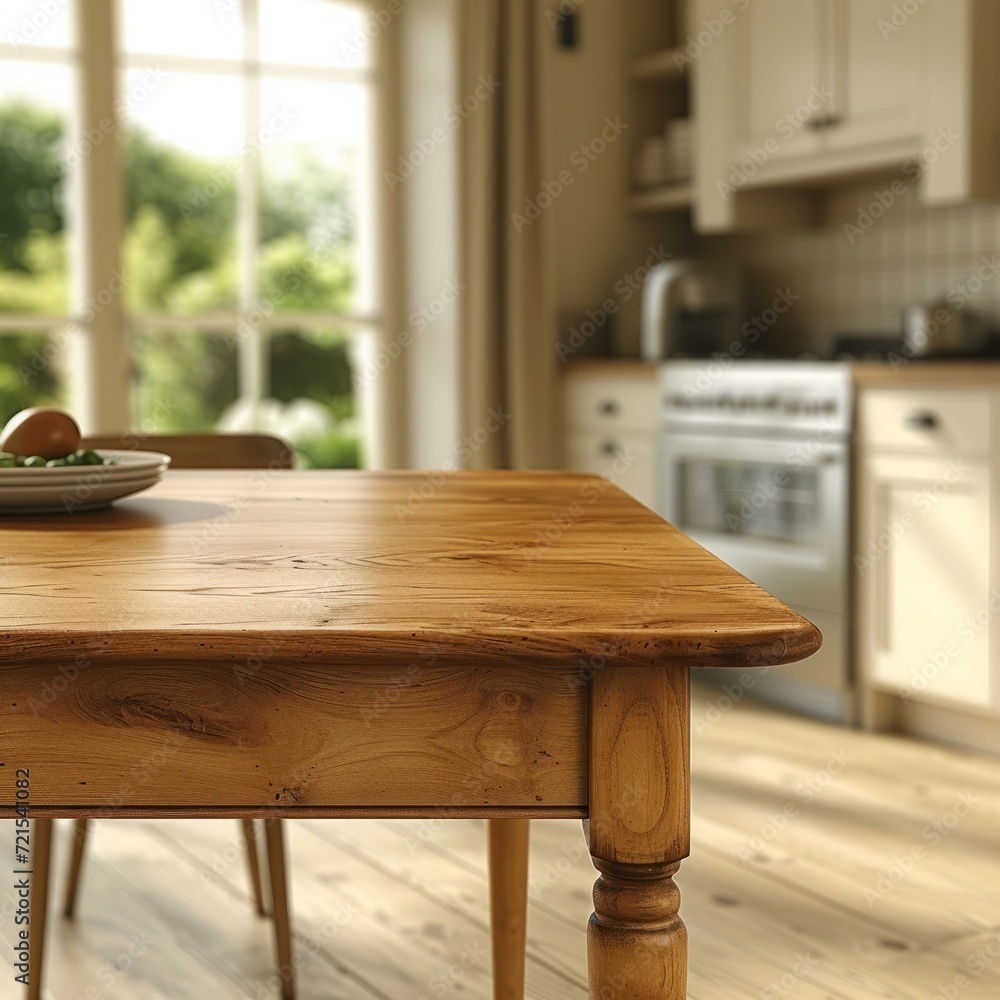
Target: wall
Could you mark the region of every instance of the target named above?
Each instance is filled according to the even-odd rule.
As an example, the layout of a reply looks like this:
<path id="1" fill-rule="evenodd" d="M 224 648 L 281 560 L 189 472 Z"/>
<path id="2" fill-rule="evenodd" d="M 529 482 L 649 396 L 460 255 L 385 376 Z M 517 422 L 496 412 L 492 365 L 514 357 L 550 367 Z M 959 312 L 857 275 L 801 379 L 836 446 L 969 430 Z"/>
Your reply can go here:
<path id="1" fill-rule="evenodd" d="M 670 28 L 661 23 L 670 11 L 662 0 L 576 0 L 574 6 L 579 22 L 579 46 L 572 50 L 561 49 L 547 15 L 560 7 L 558 0 L 550 0 L 539 13 L 547 41 L 544 59 L 547 176 L 554 178 L 567 168 L 574 179 L 551 205 L 554 248 L 556 263 L 556 295 L 560 316 L 559 338 L 565 342 L 567 331 L 608 298 L 614 299 L 620 311 L 616 314 L 618 353 L 633 354 L 638 350 L 638 296 L 629 290 L 628 278 L 644 265 L 652 248 L 681 253 L 689 240 L 684 217 L 659 214 L 629 214 L 627 204 L 634 145 L 647 125 L 649 104 L 663 105 L 664 96 L 648 90 L 638 92 L 627 83 L 627 62 L 632 54 L 666 46 Z M 602 150 L 602 134 L 608 119 L 626 128 Z"/>
<path id="2" fill-rule="evenodd" d="M 786 231 L 763 235 L 702 237 L 700 252 L 741 262 L 751 277 L 753 292 L 750 310 L 757 315 L 774 297 L 776 289 L 790 288 L 799 298 L 767 335 L 774 349 L 830 355 L 835 334 L 847 332 L 899 333 L 903 308 L 908 304 L 934 301 L 951 293 L 968 293 L 967 309 L 997 323 L 1000 319 L 1000 255 L 1000 206 L 922 207 L 915 184 L 910 182 L 883 212 L 876 206 L 870 226 L 864 215 L 881 192 L 883 201 L 889 201 L 886 192 L 897 175 L 833 190 L 824 197 L 822 227 L 807 231 Z M 983 268 L 984 256 L 992 267 Z"/>
<path id="3" fill-rule="evenodd" d="M 457 292 L 456 204 L 453 195 L 456 184 L 456 136 L 452 133 L 396 190 L 404 205 L 405 308 L 400 340 L 411 343 L 404 351 L 408 385 L 406 410 L 409 466 L 415 468 L 440 468 L 454 464 L 459 431 L 459 330 Z M 402 149 L 408 153 L 440 128 L 455 101 L 453 13 L 453 0 L 425 0 L 409 6 L 399 22 L 403 30 L 401 69 Z"/>

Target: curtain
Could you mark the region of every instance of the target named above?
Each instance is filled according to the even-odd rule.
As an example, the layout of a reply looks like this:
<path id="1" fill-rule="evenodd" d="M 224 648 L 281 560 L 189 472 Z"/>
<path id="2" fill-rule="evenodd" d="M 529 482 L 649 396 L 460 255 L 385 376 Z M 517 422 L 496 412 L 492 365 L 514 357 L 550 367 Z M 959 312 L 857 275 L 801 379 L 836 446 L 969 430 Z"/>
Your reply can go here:
<path id="1" fill-rule="evenodd" d="M 555 314 L 550 217 L 546 210 L 542 102 L 543 21 L 536 0 L 457 0 L 457 110 L 459 223 L 458 248 L 461 294 L 459 298 L 462 460 L 470 468 L 544 468 L 556 466 L 558 433 L 555 403 Z"/>

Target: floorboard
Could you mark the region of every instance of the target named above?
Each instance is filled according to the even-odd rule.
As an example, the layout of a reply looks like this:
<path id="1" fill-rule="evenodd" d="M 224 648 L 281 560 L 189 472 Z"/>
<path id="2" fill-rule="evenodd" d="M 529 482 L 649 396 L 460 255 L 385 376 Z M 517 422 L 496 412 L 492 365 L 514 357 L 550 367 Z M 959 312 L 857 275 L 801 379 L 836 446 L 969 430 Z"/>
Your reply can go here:
<path id="1" fill-rule="evenodd" d="M 996 1000 L 1000 995 L 1000 761 L 901 738 L 847 731 L 744 702 L 728 710 L 717 689 L 698 687 L 694 709 L 692 854 L 679 875 L 691 941 L 690 1000 L 939 1000 Z M 480 821 L 302 821 L 290 825 L 289 848 L 301 1000 L 488 1000 L 490 987 L 485 829 Z M 137 1000 L 258 1000 L 274 995 L 271 923 L 251 912 L 239 825 L 232 821 L 121 821 L 96 823 L 76 921 L 54 920 L 49 945 L 50 1000 L 116 996 Z M 585 930 L 594 876 L 578 821 L 533 823 L 527 995 L 534 1000 L 586 1000 Z M 0 891 L 0 1000 L 13 999 L 11 894 Z M 62 888 L 70 824 L 59 823 L 56 886 Z M 0 856 L 12 854 L 12 823 L 0 823 Z"/>

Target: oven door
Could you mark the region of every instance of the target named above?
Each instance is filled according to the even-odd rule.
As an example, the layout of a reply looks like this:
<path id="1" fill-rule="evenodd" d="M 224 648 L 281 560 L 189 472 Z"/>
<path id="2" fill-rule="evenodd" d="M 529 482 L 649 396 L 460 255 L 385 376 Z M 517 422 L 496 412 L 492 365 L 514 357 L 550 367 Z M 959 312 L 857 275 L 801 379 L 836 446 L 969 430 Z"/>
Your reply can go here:
<path id="1" fill-rule="evenodd" d="M 815 438 L 781 441 L 666 429 L 662 432 L 658 509 L 665 518 L 744 575 L 786 603 L 840 615 L 847 614 L 848 483 L 848 449 L 844 441 L 821 441 Z"/>

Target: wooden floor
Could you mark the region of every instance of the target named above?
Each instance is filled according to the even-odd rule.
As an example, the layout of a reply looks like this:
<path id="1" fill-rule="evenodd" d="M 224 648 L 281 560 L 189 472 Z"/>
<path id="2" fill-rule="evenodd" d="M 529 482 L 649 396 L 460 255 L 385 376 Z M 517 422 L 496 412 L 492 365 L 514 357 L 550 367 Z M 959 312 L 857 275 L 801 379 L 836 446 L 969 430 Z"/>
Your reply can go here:
<path id="1" fill-rule="evenodd" d="M 717 689 L 700 690 L 694 712 L 693 850 L 679 877 L 691 939 L 690 997 L 697 1000 L 905 998 L 909 1000 L 996 1000 L 1000 995 L 1000 763 L 896 738 L 845 731 L 743 703 L 728 711 Z M 426 822 L 303 821 L 290 825 L 293 893 L 302 1000 L 423 1000 L 490 996 L 484 830 L 478 821 Z M 60 999 L 118 997 L 139 1000 L 272 997 L 270 926 L 250 913 L 237 822 L 98 822 L 77 922 L 56 921 L 50 939 L 50 996 Z M 528 996 L 548 1000 L 582 1000 L 585 996 L 585 930 L 594 875 L 577 822 L 539 821 L 533 827 Z M 17 997 L 9 967 L 12 921 L 0 915 L 0 998 Z M 0 824 L 0 857 L 12 856 L 10 822 Z M 68 824 L 61 824 L 60 861 L 65 861 Z"/>

